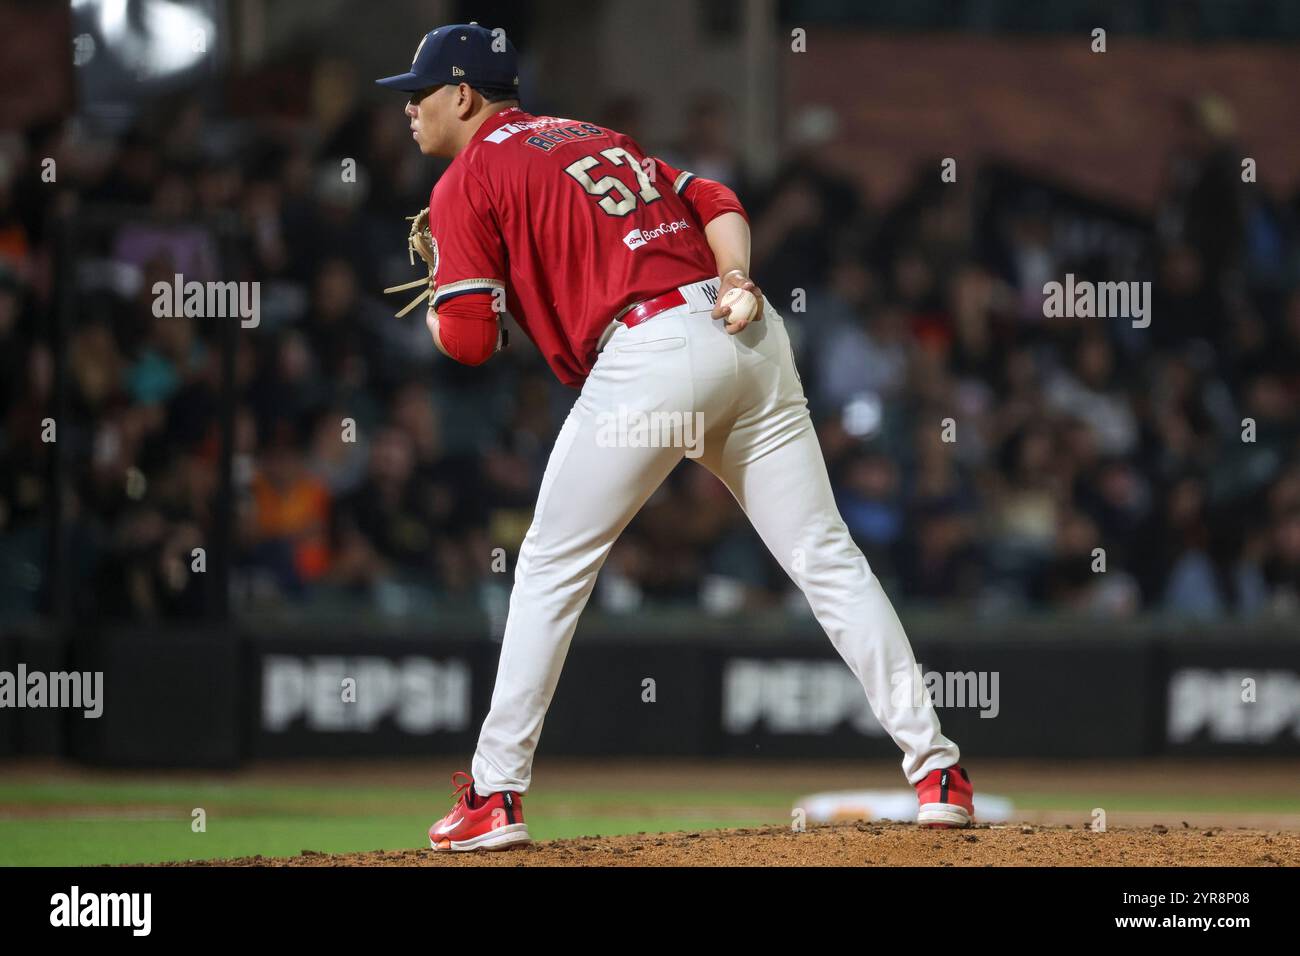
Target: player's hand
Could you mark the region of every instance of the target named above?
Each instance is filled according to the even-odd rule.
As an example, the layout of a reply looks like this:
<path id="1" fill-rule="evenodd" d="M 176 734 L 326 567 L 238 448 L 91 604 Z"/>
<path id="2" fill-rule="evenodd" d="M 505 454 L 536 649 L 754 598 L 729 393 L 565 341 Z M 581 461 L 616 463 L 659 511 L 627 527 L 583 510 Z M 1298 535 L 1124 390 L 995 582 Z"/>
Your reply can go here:
<path id="1" fill-rule="evenodd" d="M 714 319 L 726 319 L 725 330 L 730 334 L 737 334 L 752 322 L 762 319 L 764 304 L 762 292 L 749 276 L 738 269 L 733 269 L 721 277 L 718 298 L 711 314 Z M 730 319 L 731 307 L 720 304 L 726 293 L 735 288 L 741 288 L 753 294 L 758 301 L 757 307 L 752 317 L 733 321 Z"/>

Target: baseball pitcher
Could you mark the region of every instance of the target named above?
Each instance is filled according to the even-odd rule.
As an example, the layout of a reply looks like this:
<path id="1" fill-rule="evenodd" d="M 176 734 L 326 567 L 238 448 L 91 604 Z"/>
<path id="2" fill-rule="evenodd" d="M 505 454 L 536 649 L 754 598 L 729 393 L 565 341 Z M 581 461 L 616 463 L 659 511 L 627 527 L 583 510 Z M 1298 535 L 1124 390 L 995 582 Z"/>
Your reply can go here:
<path id="1" fill-rule="evenodd" d="M 409 71 L 376 82 L 410 94 L 405 110 L 414 142 L 424 154 L 453 159 L 412 228 L 411 243 L 429 266 L 418 301 L 428 298 L 427 323 L 437 349 L 459 362 L 477 366 L 505 346 L 500 314 L 507 310 L 540 351 L 560 381 L 581 390 L 555 441 L 517 565 L 494 691 L 469 774 L 456 773 L 456 805 L 428 831 L 432 848 L 443 850 L 503 849 L 529 842 L 521 797 L 529 790 L 534 753 L 576 624 L 614 540 L 684 455 L 683 442 L 610 441 L 610 420 L 702 423 L 690 456 L 725 482 L 779 563 L 804 592 L 821 626 L 864 688 L 874 715 L 904 753 L 902 771 L 918 793 L 921 825 L 967 827 L 973 818 L 972 789 L 955 744 L 944 736 L 928 695 L 897 692 L 918 677 L 912 650 L 892 606 L 838 513 L 782 318 L 749 276 L 750 234 L 746 213 L 732 190 L 649 156 L 632 138 L 589 122 L 527 113 L 519 106 L 516 52 L 503 33 L 472 24 L 436 28 L 421 40 Z"/>

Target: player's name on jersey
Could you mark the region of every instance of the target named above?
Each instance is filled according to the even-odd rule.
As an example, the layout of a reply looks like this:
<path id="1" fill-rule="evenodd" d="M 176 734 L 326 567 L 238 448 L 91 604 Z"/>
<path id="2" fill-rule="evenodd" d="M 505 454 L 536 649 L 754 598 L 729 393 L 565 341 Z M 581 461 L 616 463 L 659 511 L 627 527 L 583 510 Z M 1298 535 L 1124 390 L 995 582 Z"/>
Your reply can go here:
<path id="1" fill-rule="evenodd" d="M 547 128 L 551 124 L 524 123 L 522 124 L 507 124 L 502 130 L 516 126 L 515 132 L 524 131 L 530 127 L 538 129 L 538 131 L 527 137 L 524 143 L 547 153 L 562 143 L 575 140 L 588 139 L 595 137 L 606 137 L 608 133 L 591 123 L 575 123 Z M 490 142 L 495 133 L 488 137 Z"/>

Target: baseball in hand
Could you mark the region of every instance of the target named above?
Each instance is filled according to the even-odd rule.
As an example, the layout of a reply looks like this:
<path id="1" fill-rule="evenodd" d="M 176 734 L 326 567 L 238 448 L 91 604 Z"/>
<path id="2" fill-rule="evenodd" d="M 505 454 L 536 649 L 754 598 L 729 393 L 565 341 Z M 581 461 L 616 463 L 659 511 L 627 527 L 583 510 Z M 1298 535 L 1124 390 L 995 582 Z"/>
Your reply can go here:
<path id="1" fill-rule="evenodd" d="M 758 301 L 754 294 L 745 289 L 739 288 L 733 288 L 723 295 L 720 305 L 730 308 L 730 313 L 725 320 L 729 325 L 734 323 L 747 321 L 753 318 L 758 308 Z"/>

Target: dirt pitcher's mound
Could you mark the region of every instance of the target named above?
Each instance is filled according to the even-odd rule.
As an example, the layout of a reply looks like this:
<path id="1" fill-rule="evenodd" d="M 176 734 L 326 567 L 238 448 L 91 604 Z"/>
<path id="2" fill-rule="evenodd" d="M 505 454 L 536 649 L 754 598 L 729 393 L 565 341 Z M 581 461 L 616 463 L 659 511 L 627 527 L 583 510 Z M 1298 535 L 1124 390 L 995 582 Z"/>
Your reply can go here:
<path id="1" fill-rule="evenodd" d="M 465 853 L 408 850 L 329 854 L 306 850 L 298 857 L 280 859 L 257 857 L 207 863 L 240 866 L 770 866 L 1162 866 L 1300 866 L 1300 833 L 1215 827 L 1199 828 L 1184 824 L 1138 828 L 1115 828 L 1102 833 L 1066 826 L 986 825 L 964 830 L 930 830 L 903 823 L 879 822 L 818 826 L 801 833 L 779 827 L 570 839 L 541 842 L 509 851 Z"/>

